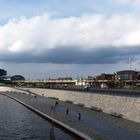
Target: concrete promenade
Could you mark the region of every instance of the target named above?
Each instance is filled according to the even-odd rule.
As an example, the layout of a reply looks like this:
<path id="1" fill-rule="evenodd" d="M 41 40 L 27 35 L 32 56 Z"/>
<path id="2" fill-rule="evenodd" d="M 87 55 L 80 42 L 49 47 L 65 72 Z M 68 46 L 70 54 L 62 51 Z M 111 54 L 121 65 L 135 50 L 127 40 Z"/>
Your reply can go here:
<path id="1" fill-rule="evenodd" d="M 58 120 L 82 132 L 90 136 L 95 138 L 95 140 L 139 140 L 140 138 L 140 125 L 137 123 L 132 122 L 124 119 L 119 119 L 109 115 L 102 112 L 98 112 L 91 110 L 90 109 L 74 105 L 75 104 L 70 104 L 66 102 L 60 101 L 53 98 L 48 98 L 34 94 L 28 94 L 18 93 L 12 92 L 14 93 L 8 93 L 12 96 L 30 105 L 44 113 L 51 116 L 51 112 L 50 108 L 55 105 L 56 101 L 59 103 L 55 106 L 55 110 L 54 117 Z M 68 115 L 66 114 L 66 110 L 68 107 L 69 111 Z M 81 113 L 81 120 L 79 120 L 79 117 L 78 113 Z"/>
<path id="2" fill-rule="evenodd" d="M 140 138 L 140 124 L 138 123 L 121 118 L 116 118 L 108 114 L 101 112 L 97 112 L 85 107 L 80 106 L 59 100 L 56 100 L 56 98 L 52 97 L 45 97 L 45 95 L 42 96 L 41 91 L 39 94 L 41 95 L 34 94 L 30 92 L 29 91 L 30 94 L 27 92 L 22 93 L 23 91 L 11 88 L 5 87 L 0 87 L 0 91 L 13 91 L 13 93 L 9 92 L 8 94 L 12 95 L 12 96 L 17 98 L 39 110 L 44 113 L 51 116 L 51 112 L 50 109 L 52 105 L 54 106 L 56 102 L 57 101 L 58 103 L 55 108 L 55 112 L 54 114 L 56 119 L 90 136 L 90 137 L 94 137 L 95 140 L 139 140 Z M 81 113 L 81 119 L 79 122 L 79 117 L 78 113 Z M 67 107 L 69 109 L 68 116 L 66 113 Z"/>
<path id="3" fill-rule="evenodd" d="M 117 93 L 112 95 L 102 93 L 99 94 L 95 92 L 90 92 L 72 91 L 62 90 L 52 89 L 34 88 L 23 88 L 23 90 L 28 90 L 31 92 L 33 92 L 40 95 L 44 94 L 44 96 L 58 98 L 59 100 L 66 101 L 68 100 L 73 102 L 75 104 L 83 104 L 84 106 L 89 108 L 93 106 L 96 107 L 100 108 L 106 113 L 116 112 L 122 114 L 124 118 L 140 123 L 140 97 L 130 96 L 125 96 L 122 92 L 122 96 L 117 96 Z"/>

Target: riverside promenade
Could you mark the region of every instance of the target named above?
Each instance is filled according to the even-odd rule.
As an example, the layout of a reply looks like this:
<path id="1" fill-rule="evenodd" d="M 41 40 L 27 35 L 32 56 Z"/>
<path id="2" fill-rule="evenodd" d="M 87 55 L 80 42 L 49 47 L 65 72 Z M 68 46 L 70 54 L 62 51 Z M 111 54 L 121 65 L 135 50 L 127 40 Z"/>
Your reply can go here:
<path id="1" fill-rule="evenodd" d="M 16 98 L 33 107 L 50 116 L 51 116 L 51 106 L 55 107 L 54 116 L 54 118 L 72 127 L 96 140 L 139 140 L 140 138 L 140 124 L 121 118 L 116 118 L 112 116 L 102 112 L 99 112 L 91 110 L 91 109 L 76 105 L 66 102 L 61 101 L 54 98 L 46 98 L 46 97 L 31 93 L 30 94 L 26 93 L 20 93 L 11 92 L 7 93 L 3 93 L 9 95 Z M 79 113 L 81 113 L 81 117 L 79 121 L 79 118 Z M 69 110 L 68 115 L 66 111 L 68 108 Z M 57 102 L 58 104 L 55 103 Z"/>

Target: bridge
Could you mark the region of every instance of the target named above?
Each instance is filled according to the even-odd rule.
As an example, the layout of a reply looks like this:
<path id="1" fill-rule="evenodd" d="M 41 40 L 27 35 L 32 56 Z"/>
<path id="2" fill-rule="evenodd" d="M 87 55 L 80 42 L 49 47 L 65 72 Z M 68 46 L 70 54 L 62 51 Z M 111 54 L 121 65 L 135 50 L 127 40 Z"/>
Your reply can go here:
<path id="1" fill-rule="evenodd" d="M 23 85 L 35 87 L 71 87 L 76 88 L 80 87 L 81 88 L 83 86 L 88 84 L 89 85 L 94 85 L 99 87 L 101 84 L 105 84 L 107 85 L 109 83 L 113 83 L 113 81 L 111 80 L 100 80 L 96 81 L 98 80 L 85 79 L 75 80 L 77 79 L 69 80 L 63 80 L 52 79 L 48 80 L 22 80 L 12 81 L 10 82 L 14 85 L 22 86 Z M 115 81 L 115 83 L 119 83 L 119 81 Z"/>

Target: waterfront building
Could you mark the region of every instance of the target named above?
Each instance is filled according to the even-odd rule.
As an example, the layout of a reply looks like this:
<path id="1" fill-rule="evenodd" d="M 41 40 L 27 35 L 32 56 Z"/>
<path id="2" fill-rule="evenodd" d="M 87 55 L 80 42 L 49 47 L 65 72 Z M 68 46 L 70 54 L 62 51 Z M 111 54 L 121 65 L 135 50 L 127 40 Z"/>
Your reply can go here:
<path id="1" fill-rule="evenodd" d="M 24 81 L 26 79 L 24 77 L 20 75 L 9 76 L 5 75 L 7 76 L 0 76 L 0 82 L 3 83 L 11 83 L 13 81 Z"/>
<path id="2" fill-rule="evenodd" d="M 125 70 L 121 71 L 118 71 L 117 74 L 117 79 L 120 80 L 126 81 L 127 80 L 131 80 L 129 81 L 134 80 L 136 80 L 137 74 L 137 72 L 133 70 Z"/>
<path id="3" fill-rule="evenodd" d="M 3 76 L 7 75 L 7 71 L 3 69 L 0 69 L 0 76 Z"/>
<path id="4" fill-rule="evenodd" d="M 25 79 L 23 76 L 19 75 L 13 75 L 15 76 L 11 76 L 11 81 L 15 81 L 22 80 L 24 81 Z"/>

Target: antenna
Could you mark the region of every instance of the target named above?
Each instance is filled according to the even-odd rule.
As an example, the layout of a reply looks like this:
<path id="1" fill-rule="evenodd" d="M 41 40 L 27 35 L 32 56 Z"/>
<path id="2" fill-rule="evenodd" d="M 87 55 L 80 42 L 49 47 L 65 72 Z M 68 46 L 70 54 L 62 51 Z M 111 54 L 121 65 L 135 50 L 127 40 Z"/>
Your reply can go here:
<path id="1" fill-rule="evenodd" d="M 129 70 L 131 70 L 131 64 L 132 60 L 131 62 L 131 57 L 129 57 Z"/>

